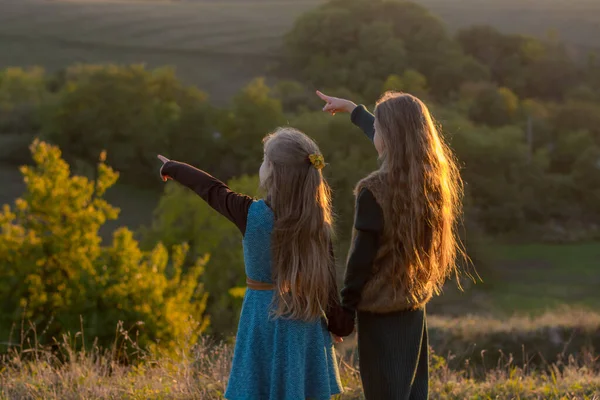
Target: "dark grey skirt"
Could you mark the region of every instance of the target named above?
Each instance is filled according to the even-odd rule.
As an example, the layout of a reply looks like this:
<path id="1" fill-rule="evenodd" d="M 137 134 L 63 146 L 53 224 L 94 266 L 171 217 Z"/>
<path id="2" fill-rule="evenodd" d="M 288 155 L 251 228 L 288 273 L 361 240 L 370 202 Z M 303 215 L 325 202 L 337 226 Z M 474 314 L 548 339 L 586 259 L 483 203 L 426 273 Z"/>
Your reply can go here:
<path id="1" fill-rule="evenodd" d="M 429 361 L 429 351 L 425 308 L 412 311 L 403 311 L 381 314 L 362 312 L 358 312 L 358 343 L 360 371 L 366 400 L 419 400 L 428 399 Z"/>

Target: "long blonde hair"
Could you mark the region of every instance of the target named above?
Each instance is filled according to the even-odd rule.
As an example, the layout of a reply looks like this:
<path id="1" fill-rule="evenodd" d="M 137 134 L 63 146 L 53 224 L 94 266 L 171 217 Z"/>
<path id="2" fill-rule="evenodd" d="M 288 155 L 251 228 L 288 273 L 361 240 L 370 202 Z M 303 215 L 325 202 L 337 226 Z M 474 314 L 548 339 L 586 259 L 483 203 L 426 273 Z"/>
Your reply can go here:
<path id="1" fill-rule="evenodd" d="M 310 321 L 322 316 L 331 298 L 332 291 L 336 290 L 335 267 L 330 250 L 333 230 L 330 189 L 320 170 L 313 165 L 308 157 L 312 154 L 321 154 L 316 143 L 300 131 L 290 128 L 281 128 L 264 138 L 265 157 L 271 164 L 270 173 L 263 186 L 267 193 L 267 200 L 274 213 L 275 219 L 271 242 L 272 246 L 272 263 L 273 279 L 276 287 L 274 316 Z"/>
<path id="2" fill-rule="evenodd" d="M 394 243 L 392 250 L 394 273 L 400 283 L 414 299 L 431 290 L 438 295 L 446 279 L 453 273 L 458 277 L 456 258 L 458 253 L 465 255 L 456 232 L 457 222 L 462 210 L 463 185 L 453 153 L 439 133 L 426 105 L 416 97 L 405 93 L 387 92 L 378 100 L 375 111 L 375 129 L 385 145 L 380 171 L 388 181 L 383 202 L 388 212 L 386 219 L 389 234 Z"/>

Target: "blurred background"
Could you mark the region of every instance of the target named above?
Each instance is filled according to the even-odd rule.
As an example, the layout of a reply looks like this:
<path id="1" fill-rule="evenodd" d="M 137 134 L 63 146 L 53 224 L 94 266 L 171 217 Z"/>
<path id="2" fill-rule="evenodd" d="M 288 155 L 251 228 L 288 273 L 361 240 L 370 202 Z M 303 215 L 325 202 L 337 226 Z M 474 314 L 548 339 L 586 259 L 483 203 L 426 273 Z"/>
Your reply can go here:
<path id="1" fill-rule="evenodd" d="M 203 168 L 235 189 L 256 196 L 263 136 L 282 124 L 297 127 L 316 139 L 329 165 L 324 171 L 334 191 L 338 238 L 336 249 L 341 278 L 352 226 L 355 182 L 377 167 L 375 149 L 345 114 L 332 117 L 321 112 L 322 102 L 313 94 L 316 89 L 372 107 L 383 90 L 402 90 L 422 98 L 430 107 L 460 163 L 465 186 L 464 215 L 461 236 L 476 272 L 462 278 L 463 292 L 453 282 L 428 306 L 431 344 L 446 368 L 478 375 L 487 365 L 537 366 L 543 370 L 574 356 L 594 372 L 566 383 L 565 395 L 599 391 L 595 352 L 600 340 L 600 2 L 593 0 L 414 0 L 247 0 L 131 1 L 111 0 L 0 0 L 0 204 L 4 204 L 0 221 L 0 353 L 37 345 L 58 348 L 62 334 L 84 332 L 89 342 L 72 340 L 72 348 L 109 347 L 125 334 L 136 345 L 119 347 L 129 361 L 134 349 L 175 349 L 184 335 L 193 343 L 199 337 L 232 343 L 245 285 L 240 236 L 236 228 L 188 191 L 171 182 L 165 186 L 158 177 L 157 153 Z M 351 361 L 354 356 L 354 338 L 349 338 L 338 350 Z"/>

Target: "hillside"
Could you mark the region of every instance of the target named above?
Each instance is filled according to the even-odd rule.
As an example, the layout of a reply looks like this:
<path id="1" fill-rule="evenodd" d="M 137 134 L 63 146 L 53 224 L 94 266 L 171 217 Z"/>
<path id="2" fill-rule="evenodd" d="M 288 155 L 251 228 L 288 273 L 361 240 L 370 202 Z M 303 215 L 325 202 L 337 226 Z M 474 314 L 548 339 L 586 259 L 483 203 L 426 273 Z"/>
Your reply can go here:
<path id="1" fill-rule="evenodd" d="M 38 65 L 53 71 L 74 63 L 145 63 L 151 67 L 174 65 L 181 79 L 208 91 L 216 102 L 223 102 L 254 76 L 268 74 L 269 66 L 278 58 L 282 35 L 288 31 L 298 16 L 320 4 L 321 0 L 292 1 L 288 0 L 216 1 L 201 0 L 180 2 L 146 1 L 84 1 L 0 0 L 0 67 Z M 552 30 L 558 32 L 560 37 L 578 49 L 580 54 L 598 46 L 597 39 L 600 35 L 600 3 L 590 0 L 576 0 L 565 7 L 565 2 L 556 0 L 539 0 L 502 2 L 491 0 L 418 0 L 447 22 L 450 28 L 454 29 L 475 24 L 490 24 L 504 31 L 543 35 Z"/>

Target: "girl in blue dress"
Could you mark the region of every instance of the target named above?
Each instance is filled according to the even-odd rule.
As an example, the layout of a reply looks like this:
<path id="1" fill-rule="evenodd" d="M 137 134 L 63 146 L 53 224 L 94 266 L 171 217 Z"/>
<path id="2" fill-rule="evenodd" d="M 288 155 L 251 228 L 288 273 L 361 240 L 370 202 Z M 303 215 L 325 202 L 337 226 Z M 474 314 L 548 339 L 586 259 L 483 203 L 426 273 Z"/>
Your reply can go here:
<path id="1" fill-rule="evenodd" d="M 188 187 L 202 197 L 210 206 L 237 225 L 242 234 L 247 288 L 243 303 L 236 340 L 233 362 L 225 397 L 231 400 L 284 400 L 327 399 L 341 392 L 340 379 L 330 331 L 337 336 L 347 336 L 352 332 L 354 323 L 340 307 L 335 276 L 335 266 L 331 243 L 333 233 L 330 189 L 321 172 L 325 164 L 317 145 L 303 133 L 291 128 L 281 128 L 264 139 L 264 159 L 259 172 L 261 185 L 266 193 L 265 199 L 257 200 L 231 191 L 226 185 L 205 172 L 188 165 L 158 156 L 163 162 L 161 173 L 162 180 L 172 179 Z"/>

